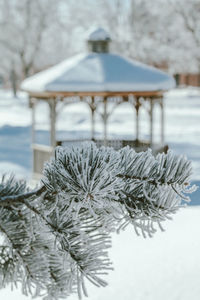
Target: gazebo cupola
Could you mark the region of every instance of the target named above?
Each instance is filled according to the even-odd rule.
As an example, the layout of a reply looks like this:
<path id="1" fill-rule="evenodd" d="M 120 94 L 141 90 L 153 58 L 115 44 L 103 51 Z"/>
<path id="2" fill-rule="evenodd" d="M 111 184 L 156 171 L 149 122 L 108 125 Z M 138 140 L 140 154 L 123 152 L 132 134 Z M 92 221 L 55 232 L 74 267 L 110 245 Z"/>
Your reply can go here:
<path id="1" fill-rule="evenodd" d="M 29 94 L 30 107 L 32 108 L 32 138 L 33 160 L 33 171 L 35 175 L 40 174 L 43 168 L 43 164 L 52 154 L 56 145 L 64 146 L 81 143 L 83 139 L 75 140 L 57 140 L 56 126 L 59 115 L 58 103 L 60 102 L 64 105 L 69 103 L 76 102 L 78 106 L 80 101 L 85 102 L 88 106 L 90 110 L 91 130 L 90 136 L 87 140 L 93 140 L 99 146 L 110 146 L 119 149 L 127 145 L 134 147 L 136 151 L 142 151 L 150 147 L 156 152 L 163 150 L 165 146 L 164 139 L 164 116 L 163 93 L 175 86 L 175 80 L 169 75 L 157 69 L 120 55 L 109 52 L 109 46 L 111 39 L 108 33 L 104 29 L 100 28 L 92 32 L 88 37 L 87 41 L 89 48 L 89 52 L 80 54 L 67 59 L 60 63 L 48 69 L 26 79 L 22 83 L 21 88 Z M 115 108 L 124 102 L 129 103 L 132 107 L 134 112 L 133 117 L 135 120 L 135 128 L 133 125 L 133 135 L 129 140 L 123 139 L 112 139 L 109 135 L 109 118 Z M 50 133 L 50 145 L 46 146 L 37 144 L 35 124 L 35 108 L 39 100 L 47 103 L 49 107 Z M 140 109 L 143 105 L 145 109 L 149 126 L 149 137 L 146 141 L 141 140 Z M 155 144 L 154 137 L 154 108 L 156 104 L 160 109 L 160 142 Z M 96 139 L 95 122 L 97 112 L 99 113 L 102 121 L 102 139 Z M 112 110 L 109 104 L 112 103 Z"/>
<path id="2" fill-rule="evenodd" d="M 109 46 L 111 39 L 110 35 L 102 28 L 97 28 L 97 29 L 93 31 L 89 34 L 88 41 L 88 48 L 90 52 L 101 53 L 108 53 L 109 51 Z"/>

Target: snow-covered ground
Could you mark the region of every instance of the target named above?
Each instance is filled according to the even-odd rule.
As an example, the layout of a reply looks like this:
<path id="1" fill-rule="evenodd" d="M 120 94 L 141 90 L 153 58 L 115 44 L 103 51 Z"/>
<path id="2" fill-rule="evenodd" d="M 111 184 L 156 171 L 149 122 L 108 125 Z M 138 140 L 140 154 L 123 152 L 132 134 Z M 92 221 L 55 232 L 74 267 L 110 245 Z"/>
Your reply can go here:
<path id="1" fill-rule="evenodd" d="M 200 247 L 200 206 L 191 206 L 181 210 L 174 218 L 174 221 L 169 221 L 165 223 L 166 233 L 158 232 L 153 239 L 145 239 L 136 236 L 131 227 L 118 236 L 113 235 L 113 247 L 109 252 L 114 264 L 115 271 L 110 273 L 107 279 L 109 283 L 108 287 L 99 289 L 89 286 L 89 299 L 94 300 L 133 300 L 200 300 L 200 261 L 199 257 Z M 7 172 L 14 172 L 20 177 L 31 177 L 30 123 L 31 115 L 25 95 L 20 95 L 19 99 L 13 99 L 10 92 L 0 91 L 0 174 Z M 196 89 L 173 90 L 165 96 L 166 118 L 166 141 L 176 154 L 186 154 L 192 161 L 194 172 L 192 180 L 200 183 L 200 92 Z M 89 136 L 90 125 L 88 108 L 83 104 L 67 105 L 60 115 L 60 120 L 58 124 L 59 136 L 71 138 L 85 136 Z M 134 111 L 127 103 L 118 107 L 109 122 L 109 136 L 118 136 L 134 137 Z M 47 127 L 48 112 L 46 106 L 41 104 L 38 108 L 38 132 L 37 137 L 38 141 L 48 141 Z M 0 299 L 18 300 L 28 299 L 21 295 L 20 291 L 11 292 L 7 289 L 0 291 Z M 143 110 L 141 116 L 141 138 L 147 138 L 149 129 L 148 124 L 148 114 Z M 155 140 L 159 141 L 159 107 L 156 108 Z M 200 204 L 200 195 L 197 191 L 192 198 L 192 204 Z M 96 132 L 99 137 L 102 131 L 102 127 L 99 116 L 97 122 Z M 77 296 L 70 296 L 68 300 L 76 300 Z"/>
<path id="2" fill-rule="evenodd" d="M 89 300 L 200 300 L 200 261 L 199 257 L 200 245 L 200 207 L 189 207 L 179 212 L 174 218 L 174 221 L 169 221 L 165 224 L 166 232 L 157 232 L 153 238 L 146 239 L 136 236 L 132 227 L 130 227 L 124 232 L 119 235 L 113 235 L 113 246 L 110 252 L 110 256 L 114 264 L 114 269 L 106 278 L 109 284 L 106 288 L 99 288 L 87 284 L 89 295 Z M 13 300 L 24 300 L 29 298 L 21 295 L 20 290 L 11 291 L 8 289 L 0 291 L 0 299 Z M 68 298 L 70 300 L 78 300 L 77 295 L 73 295 Z"/>

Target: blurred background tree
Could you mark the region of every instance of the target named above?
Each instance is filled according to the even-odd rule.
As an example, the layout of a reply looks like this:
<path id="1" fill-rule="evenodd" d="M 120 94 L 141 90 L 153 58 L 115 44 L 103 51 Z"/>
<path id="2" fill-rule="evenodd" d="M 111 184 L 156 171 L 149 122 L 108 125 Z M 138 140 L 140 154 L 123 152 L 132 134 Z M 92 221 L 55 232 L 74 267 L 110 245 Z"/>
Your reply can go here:
<path id="1" fill-rule="evenodd" d="M 0 0 L 0 53 L 1 57 L 0 72 L 6 82 L 11 80 L 13 88 L 16 84 L 13 80 L 20 82 L 24 78 L 79 52 L 86 50 L 85 41 L 88 32 L 92 27 L 99 26 L 105 27 L 111 34 L 113 41 L 111 50 L 149 64 L 168 70 L 172 73 L 188 72 L 199 72 L 200 66 L 200 57 L 199 50 L 200 40 L 199 36 L 200 24 L 199 18 L 200 0 L 183 1 L 177 0 L 156 0 L 152 2 L 145 0 L 95 0 L 76 1 L 30 0 Z"/>

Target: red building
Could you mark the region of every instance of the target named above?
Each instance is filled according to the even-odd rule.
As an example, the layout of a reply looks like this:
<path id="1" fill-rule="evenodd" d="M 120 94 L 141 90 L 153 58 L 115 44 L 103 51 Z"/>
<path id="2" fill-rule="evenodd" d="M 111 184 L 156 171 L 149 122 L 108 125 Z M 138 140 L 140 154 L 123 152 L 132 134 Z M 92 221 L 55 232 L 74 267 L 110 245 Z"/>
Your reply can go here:
<path id="1" fill-rule="evenodd" d="M 180 86 L 186 85 L 187 86 L 194 86 L 199 87 L 200 85 L 200 74 L 193 74 L 189 73 L 185 74 L 181 73 L 182 74 L 176 74 L 174 75 L 177 85 Z"/>

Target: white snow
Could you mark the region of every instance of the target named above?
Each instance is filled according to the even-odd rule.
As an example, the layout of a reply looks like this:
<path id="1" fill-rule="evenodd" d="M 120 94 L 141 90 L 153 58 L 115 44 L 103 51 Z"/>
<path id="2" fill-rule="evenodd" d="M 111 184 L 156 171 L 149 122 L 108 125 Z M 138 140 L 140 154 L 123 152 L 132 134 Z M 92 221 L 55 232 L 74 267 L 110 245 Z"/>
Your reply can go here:
<path id="1" fill-rule="evenodd" d="M 112 91 L 148 91 L 167 90 L 172 88 L 175 86 L 175 82 L 173 78 L 167 74 L 157 69 L 119 55 L 107 53 L 91 53 L 87 54 L 82 54 L 74 56 L 48 69 L 26 79 L 22 83 L 21 88 L 26 91 L 33 92 L 48 92 L 52 91 L 73 92 L 82 92 L 89 91 L 93 92 Z"/>
<path id="2" fill-rule="evenodd" d="M 178 213 L 174 218 L 173 222 L 169 221 L 166 225 L 166 232 L 157 232 L 153 239 L 146 239 L 136 236 L 131 225 L 123 234 L 113 236 L 113 247 L 110 254 L 114 262 L 115 270 L 108 275 L 109 285 L 104 289 L 98 289 L 92 286 L 89 289 L 89 299 L 94 300 L 134 300 L 190 300 L 199 300 L 200 290 L 200 262 L 199 258 L 200 240 L 199 234 L 200 218 L 200 208 L 187 208 Z M 74 295 L 68 299 L 73 300 L 77 299 Z"/>
<path id="3" fill-rule="evenodd" d="M 184 86 L 182 87 L 178 87 L 180 88 L 173 89 L 167 92 L 167 97 L 179 98 L 192 97 L 200 97 L 200 88 L 196 87 L 194 87 L 190 86 L 186 88 Z"/>
<path id="4" fill-rule="evenodd" d="M 28 179 L 30 175 L 27 169 L 18 164 L 13 163 L 6 161 L 2 161 L 4 162 L 0 162 L 0 177 L 1 179 L 1 175 L 6 174 L 12 174 L 16 177 L 14 178 L 22 179 L 26 178 Z"/>
<path id="5" fill-rule="evenodd" d="M 106 41 L 111 40 L 111 38 L 108 32 L 104 29 L 100 27 L 98 28 L 97 28 L 91 31 L 90 35 L 89 33 L 88 41 Z"/>
<path id="6" fill-rule="evenodd" d="M 25 93 L 21 92 L 18 94 L 19 98 L 13 98 L 12 92 L 8 90 L 9 91 L 5 91 L 0 89 L 0 127 L 5 125 L 18 126 L 26 126 L 30 124 L 31 114 L 31 110 L 28 109 L 28 105 L 27 96 Z"/>
<path id="7" fill-rule="evenodd" d="M 166 232 L 162 232 L 158 231 L 152 239 L 140 237 L 136 236 L 135 232 L 131 226 L 124 232 L 119 235 L 113 235 L 113 246 L 110 252 L 110 256 L 114 264 L 114 271 L 111 271 L 107 277 L 105 277 L 109 284 L 106 288 L 98 288 L 87 284 L 88 288 L 89 296 L 88 300 L 148 300 L 199 300 L 200 290 L 200 261 L 199 257 L 200 241 L 199 229 L 200 227 L 200 208 L 193 208 L 189 207 L 180 211 L 174 216 L 174 220 L 165 223 Z M 0 291 L 0 298 L 10 300 L 20 300 L 31 299 L 21 295 L 20 290 L 12 292 L 8 289 Z M 72 295 L 67 299 L 72 300 L 78 300 L 77 295 Z"/>

